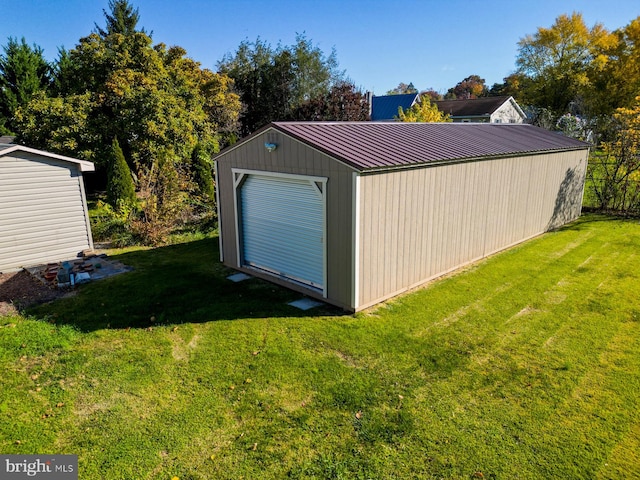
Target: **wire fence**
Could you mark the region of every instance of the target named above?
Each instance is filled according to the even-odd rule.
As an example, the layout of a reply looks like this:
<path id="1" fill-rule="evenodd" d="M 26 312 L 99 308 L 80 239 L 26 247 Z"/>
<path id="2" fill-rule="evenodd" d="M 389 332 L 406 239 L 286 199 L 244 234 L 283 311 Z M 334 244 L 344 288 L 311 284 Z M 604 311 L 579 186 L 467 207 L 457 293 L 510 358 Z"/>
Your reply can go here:
<path id="1" fill-rule="evenodd" d="M 625 165 L 621 166 L 619 162 L 611 161 L 605 161 L 601 158 L 591 156 L 588 166 L 584 193 L 583 206 L 591 209 L 629 214 L 640 215 L 640 162 L 636 168 L 632 169 Z"/>

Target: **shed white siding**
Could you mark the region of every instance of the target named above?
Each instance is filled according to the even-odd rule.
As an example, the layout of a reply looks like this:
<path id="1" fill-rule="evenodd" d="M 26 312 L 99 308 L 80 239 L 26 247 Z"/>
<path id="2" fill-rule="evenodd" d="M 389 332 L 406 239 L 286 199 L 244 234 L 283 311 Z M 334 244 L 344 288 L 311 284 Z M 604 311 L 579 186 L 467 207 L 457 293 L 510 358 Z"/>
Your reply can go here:
<path id="1" fill-rule="evenodd" d="M 76 256 L 83 250 L 93 248 L 82 179 L 79 165 L 54 158 L 50 158 L 27 152 L 20 151 L 0 156 L 0 273 L 42 263 L 69 259 Z"/>

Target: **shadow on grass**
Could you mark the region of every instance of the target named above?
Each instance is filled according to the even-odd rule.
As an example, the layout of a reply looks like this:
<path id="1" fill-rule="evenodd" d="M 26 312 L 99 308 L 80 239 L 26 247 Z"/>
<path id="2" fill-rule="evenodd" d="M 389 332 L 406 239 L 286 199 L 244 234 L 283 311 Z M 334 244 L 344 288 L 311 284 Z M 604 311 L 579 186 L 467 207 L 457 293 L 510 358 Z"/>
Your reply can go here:
<path id="1" fill-rule="evenodd" d="M 596 223 L 607 222 L 613 225 L 618 224 L 622 221 L 626 221 L 638 223 L 639 219 L 638 218 L 617 216 L 599 212 L 584 211 L 578 219 L 570 223 L 548 230 L 557 232 L 568 231 L 581 231 L 590 229 L 589 225 Z"/>
<path id="2" fill-rule="evenodd" d="M 250 318 L 344 315 L 343 310 L 327 305 L 304 311 L 286 304 L 301 298 L 300 294 L 255 278 L 235 283 L 226 278 L 234 272 L 220 264 L 217 237 L 193 242 L 115 255 L 110 257 L 132 267 L 134 271 L 122 274 L 78 287 L 76 295 L 28 309 L 27 314 L 59 324 L 71 324 L 83 332 L 107 328 L 147 328 L 152 326 Z"/>
<path id="3" fill-rule="evenodd" d="M 147 328 L 151 326 L 252 318 L 337 316 L 346 314 L 343 310 L 327 305 L 304 311 L 286 304 L 301 298 L 301 294 L 256 278 L 237 283 L 226 279 L 233 271 L 220 264 L 217 237 L 193 242 L 115 255 L 110 257 L 132 267 L 133 271 L 78 287 L 76 295 L 27 309 L 25 313 L 60 324 L 70 324 L 84 332 L 107 328 Z M 621 219 L 605 215 L 586 214 L 576 221 L 555 230 L 588 230 L 593 222 L 611 222 L 613 227 Z"/>

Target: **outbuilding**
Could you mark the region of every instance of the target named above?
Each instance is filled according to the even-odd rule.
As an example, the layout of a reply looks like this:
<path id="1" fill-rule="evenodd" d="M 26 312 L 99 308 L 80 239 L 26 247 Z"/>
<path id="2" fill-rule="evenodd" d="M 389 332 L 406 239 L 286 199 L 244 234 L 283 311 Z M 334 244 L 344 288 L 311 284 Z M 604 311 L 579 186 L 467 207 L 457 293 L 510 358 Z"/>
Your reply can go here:
<path id="1" fill-rule="evenodd" d="M 93 249 L 93 245 L 82 173 L 95 170 L 93 163 L 14 144 L 0 144 L 0 272 L 7 272 L 37 264 L 71 259 L 83 251 Z"/>
<path id="2" fill-rule="evenodd" d="M 373 122 L 275 122 L 221 152 L 215 159 L 218 202 L 221 261 L 229 267 L 286 286 L 349 311 L 359 311 L 469 263 L 574 220 L 580 215 L 589 144 L 529 125 Z"/>

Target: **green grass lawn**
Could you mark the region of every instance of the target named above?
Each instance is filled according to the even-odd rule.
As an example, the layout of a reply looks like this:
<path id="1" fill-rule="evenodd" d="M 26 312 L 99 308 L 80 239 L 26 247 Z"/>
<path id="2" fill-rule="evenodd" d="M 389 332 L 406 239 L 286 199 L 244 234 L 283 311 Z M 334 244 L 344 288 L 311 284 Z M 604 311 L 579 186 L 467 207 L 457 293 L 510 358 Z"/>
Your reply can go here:
<path id="1" fill-rule="evenodd" d="M 133 272 L 81 287 L 76 296 L 34 309 L 25 317 L 0 317 L 0 453 L 78 453 L 81 479 L 371 479 L 446 478 L 525 479 L 640 478 L 640 222 L 588 215 L 560 231 L 549 233 L 364 313 L 348 316 L 330 307 L 301 312 L 285 304 L 300 295 L 255 279 L 236 284 L 224 279 L 229 272 L 218 263 L 217 238 L 160 248 L 122 253 L 115 258 L 136 268 Z"/>

